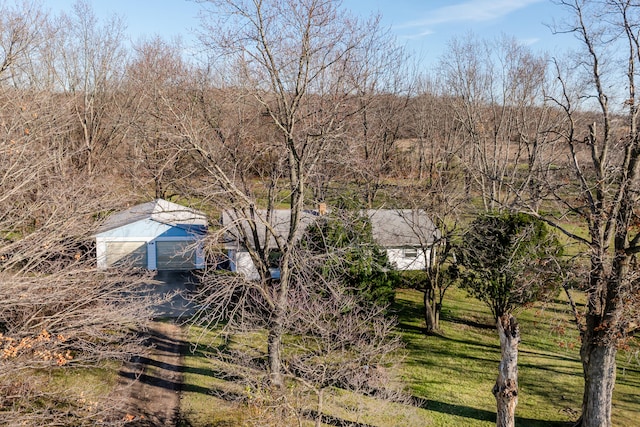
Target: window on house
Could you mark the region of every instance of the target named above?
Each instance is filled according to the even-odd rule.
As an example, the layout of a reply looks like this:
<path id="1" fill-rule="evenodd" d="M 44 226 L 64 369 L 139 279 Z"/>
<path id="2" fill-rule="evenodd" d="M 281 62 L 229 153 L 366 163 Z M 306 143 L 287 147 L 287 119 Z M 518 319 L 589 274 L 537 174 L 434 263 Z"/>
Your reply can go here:
<path id="1" fill-rule="evenodd" d="M 418 252 L 417 248 L 404 248 L 404 257 L 407 258 L 415 258 L 418 256 Z"/>

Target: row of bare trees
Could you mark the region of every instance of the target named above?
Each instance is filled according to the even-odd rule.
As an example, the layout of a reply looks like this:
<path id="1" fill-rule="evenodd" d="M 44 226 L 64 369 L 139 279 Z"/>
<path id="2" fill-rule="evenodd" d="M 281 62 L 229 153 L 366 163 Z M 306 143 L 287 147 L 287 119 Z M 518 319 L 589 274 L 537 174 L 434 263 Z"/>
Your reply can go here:
<path id="1" fill-rule="evenodd" d="M 0 233 L 0 274 L 3 290 L 30 285 L 38 278 L 56 286 L 111 286 L 109 277 L 93 274 L 82 246 L 100 213 L 151 197 L 187 196 L 233 214 L 235 231 L 249 250 L 260 275 L 259 282 L 234 282 L 213 306 L 223 304 L 241 288 L 259 302 L 268 332 L 269 370 L 274 385 L 284 382 L 281 356 L 293 291 L 298 292 L 296 243 L 303 211 L 320 202 L 332 202 L 348 193 L 363 206 L 412 207 L 426 210 L 441 228 L 442 244 L 432 254 L 425 289 L 428 326 L 437 328 L 439 307 L 451 278 L 445 270 L 452 253 L 447 246 L 465 214 L 497 210 L 520 211 L 539 217 L 577 241 L 589 267 L 583 282 L 589 298 L 586 321 L 580 324 L 585 382 L 582 425 L 610 425 L 617 345 L 634 335 L 638 313 L 636 265 L 638 219 L 636 215 L 638 138 L 635 81 L 638 60 L 638 5 L 629 0 L 560 0 L 558 6 L 568 8 L 576 21 L 557 30 L 575 33 L 585 50 L 580 54 L 558 58 L 541 57 L 513 40 L 477 41 L 471 36 L 453 40 L 434 72 L 415 76 L 408 56 L 374 17 L 363 20 L 350 16 L 333 1 L 211 1 L 203 2 L 201 41 L 207 59 L 201 62 L 186 59 L 182 44 L 154 38 L 138 42 L 131 50 L 125 47 L 124 25 L 119 19 L 99 22 L 86 2 L 78 2 L 71 13 L 53 16 L 31 1 L 2 5 L 0 17 Z M 22 299 L 3 309 L 4 334 L 17 327 Z M 274 211 L 284 207 L 291 213 L 286 234 L 273 225 Z M 44 309 L 38 327 L 60 318 L 60 311 Z M 280 280 L 270 278 L 274 252 L 280 257 Z M 563 224 L 583 224 L 589 236 L 570 232 Z"/>

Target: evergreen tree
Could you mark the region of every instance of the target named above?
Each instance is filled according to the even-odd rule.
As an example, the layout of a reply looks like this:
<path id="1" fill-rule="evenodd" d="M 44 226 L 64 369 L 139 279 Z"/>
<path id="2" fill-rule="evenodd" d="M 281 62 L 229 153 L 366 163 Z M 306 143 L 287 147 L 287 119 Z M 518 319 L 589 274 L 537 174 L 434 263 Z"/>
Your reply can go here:
<path id="1" fill-rule="evenodd" d="M 367 217 L 356 211 L 338 210 L 321 218 L 307 229 L 304 237 L 301 241 L 301 246 L 315 255 L 319 255 L 320 262 L 316 265 L 321 271 L 321 275 L 327 279 L 337 279 L 353 292 L 358 292 L 366 300 L 383 305 L 387 305 L 393 301 L 395 285 L 400 281 L 399 276 L 389 261 L 385 250 L 374 241 L 371 222 Z"/>

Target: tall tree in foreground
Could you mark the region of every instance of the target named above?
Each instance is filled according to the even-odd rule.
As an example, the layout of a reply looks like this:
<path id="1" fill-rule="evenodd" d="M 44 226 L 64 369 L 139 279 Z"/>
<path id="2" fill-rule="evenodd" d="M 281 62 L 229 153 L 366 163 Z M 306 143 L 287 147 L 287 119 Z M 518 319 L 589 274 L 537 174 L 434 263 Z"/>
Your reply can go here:
<path id="1" fill-rule="evenodd" d="M 203 190 L 202 197 L 209 198 L 227 213 L 226 231 L 233 232 L 250 254 L 259 276 L 257 281 L 235 281 L 226 285 L 227 290 L 237 285 L 254 297 L 255 307 L 260 306 L 268 336 L 268 358 L 272 384 L 282 385 L 282 340 L 286 325 L 292 280 L 293 254 L 301 226 L 308 181 L 326 151 L 341 136 L 343 120 L 352 110 L 353 81 L 346 72 L 365 60 L 360 49 L 364 36 L 379 31 L 376 23 L 367 25 L 352 18 L 332 0 L 277 1 L 212 0 L 204 3 L 212 8 L 205 15 L 203 41 L 215 57 L 211 65 L 222 89 L 224 100 L 216 105 L 203 103 L 202 116 L 205 127 L 192 126 L 178 115 L 185 132 L 185 141 L 200 160 L 212 186 Z M 284 207 L 288 211 L 286 225 L 275 223 L 283 217 L 275 211 Z M 272 278 L 270 269 L 276 259 L 280 273 L 278 281 Z M 224 306 L 229 300 L 222 299 L 218 303 Z"/>
<path id="2" fill-rule="evenodd" d="M 446 291 L 456 280 L 455 258 L 452 249 L 452 241 L 459 233 L 458 223 L 462 209 L 467 203 L 469 195 L 464 190 L 464 165 L 461 161 L 463 146 L 455 116 L 450 108 L 450 102 L 443 89 L 444 85 L 434 77 L 425 75 L 418 80 L 417 95 L 410 103 L 408 124 L 404 125 L 416 136 L 412 142 L 413 154 L 407 159 L 411 165 L 411 185 L 406 185 L 395 196 L 401 200 L 403 206 L 412 207 L 411 213 L 405 219 L 420 247 L 425 257 L 425 271 L 419 284 L 423 293 L 425 325 L 425 331 L 428 335 L 438 329 L 441 310 Z M 431 227 L 419 220 L 423 211 L 436 226 Z"/>
<path id="3" fill-rule="evenodd" d="M 544 222 L 524 214 L 482 215 L 472 222 L 464 236 L 462 256 L 465 268 L 462 284 L 472 295 L 487 304 L 496 320 L 502 354 L 499 369 L 499 375 L 492 390 L 497 402 L 497 427 L 513 427 L 515 423 L 515 411 L 518 400 L 518 374 L 517 361 L 520 338 L 519 326 L 513 314 L 516 309 L 526 303 L 538 300 L 555 288 L 555 282 L 560 272 L 555 267 L 562 252 L 562 248 L 556 238 L 550 234 Z"/>
<path id="4" fill-rule="evenodd" d="M 556 192 L 562 205 L 568 207 L 571 214 L 581 220 L 588 232 L 585 238 L 565 230 L 566 234 L 587 247 L 589 259 L 586 315 L 581 333 L 582 341 L 580 352 L 585 383 L 581 419 L 577 424 L 586 427 L 608 427 L 612 425 L 612 395 L 616 379 L 616 357 L 618 346 L 637 332 L 640 318 L 640 285 L 637 266 L 637 254 L 640 250 L 640 234 L 638 213 L 640 148 L 640 133 L 638 119 L 640 101 L 636 92 L 640 57 L 640 7 L 636 1 L 626 0 L 591 1 L 579 0 L 558 0 L 558 4 L 571 12 L 571 21 L 558 31 L 572 33 L 582 45 L 577 57 L 580 65 L 571 64 L 565 67 L 556 61 L 561 90 L 554 100 L 566 115 L 567 125 L 561 135 L 565 142 L 574 179 L 571 184 L 571 198 L 566 197 L 567 192 Z M 591 121 L 583 121 L 585 110 L 589 110 Z M 548 219 L 557 223 L 557 217 Z"/>

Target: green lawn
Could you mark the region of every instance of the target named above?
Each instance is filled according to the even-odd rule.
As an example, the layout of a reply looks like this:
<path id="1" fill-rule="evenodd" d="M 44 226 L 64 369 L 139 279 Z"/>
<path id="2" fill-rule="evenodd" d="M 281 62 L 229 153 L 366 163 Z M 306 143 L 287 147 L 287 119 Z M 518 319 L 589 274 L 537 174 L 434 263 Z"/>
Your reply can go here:
<path id="1" fill-rule="evenodd" d="M 464 291 L 453 289 L 447 295 L 441 326 L 442 330 L 439 336 L 425 337 L 421 332 L 422 323 L 420 319 L 421 295 L 413 291 L 399 291 L 398 298 L 400 328 L 405 339 L 409 353 L 406 365 L 405 378 L 414 394 L 426 400 L 426 409 L 434 426 L 462 425 L 469 426 L 494 426 L 495 404 L 491 391 L 495 380 L 500 354 L 498 338 L 489 311 L 475 300 L 466 297 Z M 519 382 L 520 390 L 516 424 L 524 426 L 564 426 L 579 415 L 581 403 L 583 382 L 579 357 L 579 336 L 562 293 L 557 300 L 519 311 L 516 315 L 520 323 L 522 340 L 519 355 Z M 635 358 L 637 347 L 620 353 L 617 385 L 615 394 L 614 425 L 634 426 L 640 414 L 640 365 Z"/>
<path id="2" fill-rule="evenodd" d="M 415 399 L 415 405 L 386 405 L 382 411 L 380 402 L 346 393 L 335 393 L 327 400 L 328 412 L 335 417 L 351 419 L 357 414 L 358 421 L 381 426 L 495 426 L 495 403 L 491 390 L 495 380 L 500 353 L 498 338 L 489 313 L 480 302 L 467 297 L 463 290 L 451 289 L 445 300 L 440 334 L 426 337 L 422 332 L 421 293 L 411 290 L 398 290 L 395 309 L 399 321 L 398 328 L 406 344 L 402 375 L 409 392 Z M 552 302 L 533 306 L 516 314 L 521 326 L 522 342 L 520 346 L 519 371 L 520 392 L 516 424 L 522 426 L 566 426 L 580 414 L 582 383 L 578 335 L 563 294 Z M 210 357 L 209 351 L 200 347 L 198 351 L 185 357 L 185 388 L 182 395 L 181 412 L 184 426 L 240 426 L 250 424 L 245 420 L 255 418 L 244 402 L 247 397 L 255 398 L 259 391 L 249 390 L 235 380 L 232 358 L 223 363 Z M 619 352 L 618 377 L 614 399 L 614 426 L 635 426 L 640 415 L 640 365 L 637 346 Z M 239 342 L 225 345 L 254 350 L 259 358 L 262 349 Z M 193 329 L 190 336 L 194 338 L 201 332 Z M 262 341 L 254 337 L 253 343 Z M 218 349 L 223 345 L 219 340 Z"/>

